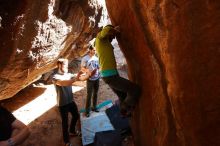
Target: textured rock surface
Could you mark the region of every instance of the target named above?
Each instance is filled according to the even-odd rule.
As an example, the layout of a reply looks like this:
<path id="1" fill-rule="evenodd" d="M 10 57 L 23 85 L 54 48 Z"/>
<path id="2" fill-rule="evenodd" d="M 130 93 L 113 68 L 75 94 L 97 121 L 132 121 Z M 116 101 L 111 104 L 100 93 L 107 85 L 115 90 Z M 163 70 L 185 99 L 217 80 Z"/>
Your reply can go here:
<path id="1" fill-rule="evenodd" d="M 102 14 L 102 7 L 98 5 L 97 0 L 30 0 L 23 0 L 19 1 L 15 0 L 0 0 L 0 19 L 1 17 L 0 39 L 0 100 L 8 98 L 12 96 L 38 78 L 42 74 L 50 70 L 54 67 L 54 63 L 57 58 L 61 56 L 72 58 L 79 56 L 86 48 L 88 43 L 95 35 L 98 28 L 98 24 Z"/>
<path id="2" fill-rule="evenodd" d="M 215 146 L 220 145 L 220 128 L 219 124 L 220 120 L 220 41 L 220 1 L 214 0 L 193 0 L 189 1 L 181 0 L 177 1 L 169 0 L 130 0 L 126 1 L 118 0 L 107 0 L 106 3 L 112 23 L 121 27 L 121 37 L 118 38 L 119 44 L 127 60 L 130 79 L 142 85 L 142 94 L 132 119 L 132 123 L 136 146 L 206 146 L 211 145 Z"/>

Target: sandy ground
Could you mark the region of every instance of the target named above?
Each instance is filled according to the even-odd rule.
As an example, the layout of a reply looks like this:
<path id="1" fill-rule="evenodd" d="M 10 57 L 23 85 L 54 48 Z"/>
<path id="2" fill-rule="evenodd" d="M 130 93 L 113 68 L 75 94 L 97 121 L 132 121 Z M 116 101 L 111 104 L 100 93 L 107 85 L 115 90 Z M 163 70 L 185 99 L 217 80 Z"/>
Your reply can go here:
<path id="1" fill-rule="evenodd" d="M 31 135 L 29 137 L 21 146 L 63 146 L 64 144 L 62 138 L 61 119 L 57 107 L 55 106 L 56 102 L 56 95 L 55 90 L 53 85 L 45 85 L 39 82 L 33 84 L 21 91 L 14 97 L 0 102 L 3 106 L 7 108 L 20 120 L 27 124 L 31 131 Z M 85 82 L 78 82 L 73 86 L 74 94 L 74 99 L 77 104 L 79 109 L 83 108 L 85 106 L 86 90 L 85 86 L 86 86 Z M 113 101 L 117 100 L 117 97 L 107 85 L 100 79 L 100 87 L 98 97 L 98 103 L 102 102 L 109 99 Z M 72 137 L 71 140 L 74 146 L 82 146 L 81 137 Z M 132 146 L 132 137 L 130 136 L 123 142 L 123 146 Z M 121 71 L 120 74 L 126 78 L 126 73 Z M 80 131 L 80 122 L 78 122 L 77 126 Z"/>

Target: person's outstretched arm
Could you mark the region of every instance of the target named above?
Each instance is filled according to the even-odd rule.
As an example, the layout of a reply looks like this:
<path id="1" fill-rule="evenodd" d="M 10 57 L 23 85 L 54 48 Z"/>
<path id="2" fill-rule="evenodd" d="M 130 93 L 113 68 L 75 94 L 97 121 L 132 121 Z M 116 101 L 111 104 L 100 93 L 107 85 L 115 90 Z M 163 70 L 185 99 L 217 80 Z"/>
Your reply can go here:
<path id="1" fill-rule="evenodd" d="M 73 83 L 77 81 L 84 81 L 79 77 L 84 73 L 82 71 L 78 72 L 78 74 L 70 79 L 64 79 L 66 78 L 62 79 L 62 74 L 61 77 L 54 77 L 57 75 L 54 76 L 52 82 L 57 85 L 60 86 L 72 86 Z"/>
<path id="2" fill-rule="evenodd" d="M 53 83 L 60 86 L 72 86 L 72 84 L 76 81 L 78 80 L 75 78 L 67 80 L 55 79 L 54 78 Z"/>
<path id="3" fill-rule="evenodd" d="M 52 82 L 57 85 L 60 86 L 72 86 L 73 83 L 79 80 L 78 74 L 76 77 L 73 77 L 70 79 L 54 78 L 53 78 Z"/>
<path id="4" fill-rule="evenodd" d="M 105 27 L 101 30 L 99 38 L 100 37 L 101 38 L 105 38 L 111 35 L 115 35 L 113 36 L 120 34 L 120 27 L 118 26 L 107 26 Z"/>
<path id="5" fill-rule="evenodd" d="M 95 69 L 91 71 L 87 70 L 85 74 L 79 75 L 79 79 L 80 81 L 84 81 L 88 79 L 96 73 L 97 69 Z"/>

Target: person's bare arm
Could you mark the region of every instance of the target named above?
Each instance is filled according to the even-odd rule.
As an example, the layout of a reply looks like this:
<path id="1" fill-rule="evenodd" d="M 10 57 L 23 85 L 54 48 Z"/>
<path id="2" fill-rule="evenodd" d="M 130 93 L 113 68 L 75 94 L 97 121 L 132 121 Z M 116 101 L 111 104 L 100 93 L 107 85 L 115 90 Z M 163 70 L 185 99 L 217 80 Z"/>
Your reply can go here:
<path id="1" fill-rule="evenodd" d="M 0 146 L 9 146 L 7 141 L 0 141 Z"/>
<path id="2" fill-rule="evenodd" d="M 90 72 L 88 71 L 90 70 L 85 67 L 81 66 L 81 71 L 84 73 Z"/>
<path id="3" fill-rule="evenodd" d="M 111 29 L 108 35 L 116 35 L 120 34 L 120 27 L 119 26 L 115 26 L 115 27 Z"/>
<path id="4" fill-rule="evenodd" d="M 118 26 L 113 27 L 107 26 L 103 28 L 99 34 L 99 38 L 101 39 L 104 38 L 108 38 L 110 36 L 118 36 L 120 33 L 120 27 Z"/>
<path id="5" fill-rule="evenodd" d="M 72 78 L 74 79 L 67 80 L 63 80 L 57 79 L 52 81 L 57 85 L 62 86 L 72 86 L 73 83 L 79 79 L 76 78 Z"/>
<path id="6" fill-rule="evenodd" d="M 9 141 L 11 141 L 11 143 L 15 145 L 15 146 L 20 144 L 23 143 L 24 140 L 28 137 L 30 133 L 29 129 L 25 124 L 18 120 L 15 120 L 12 124 L 13 133 L 11 138 L 9 140 L 5 141 L 7 143 L 5 143 L 6 145 L 5 146 L 10 146 Z M 3 146 L 5 145 L 1 145 L 1 143 L 0 142 L 0 145 Z"/>
<path id="7" fill-rule="evenodd" d="M 55 78 L 51 81 L 55 84 L 61 86 L 72 86 L 73 83 L 77 81 L 82 81 L 80 78 L 81 74 L 83 74 L 83 72 L 81 71 L 76 75 L 77 76 L 72 78 L 68 80 L 63 79 L 65 80 L 59 79 L 55 79 Z"/>
<path id="8" fill-rule="evenodd" d="M 86 81 L 84 80 L 90 79 L 88 78 L 92 76 L 96 73 L 97 69 L 92 70 L 94 71 L 89 71 L 89 70 L 84 74 L 79 76 L 79 80 L 82 81 Z"/>
<path id="9" fill-rule="evenodd" d="M 119 26 L 115 26 L 114 29 L 114 30 L 116 34 L 119 33 L 120 33 L 120 27 Z"/>

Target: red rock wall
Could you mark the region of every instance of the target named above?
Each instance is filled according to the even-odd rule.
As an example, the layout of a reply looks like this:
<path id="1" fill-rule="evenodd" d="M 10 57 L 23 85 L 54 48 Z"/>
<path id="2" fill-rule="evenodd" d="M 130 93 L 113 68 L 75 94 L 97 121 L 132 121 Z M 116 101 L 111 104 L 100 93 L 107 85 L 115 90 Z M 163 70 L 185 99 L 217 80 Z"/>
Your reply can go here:
<path id="1" fill-rule="evenodd" d="M 79 56 L 82 52 L 86 50 L 88 46 L 88 42 L 95 36 L 98 29 L 98 25 L 102 12 L 102 7 L 98 5 L 97 0 L 35 0 L 0 0 L 0 18 L 1 16 L 0 29 L 0 100 L 12 97 L 14 95 L 19 91 L 40 77 L 40 75 L 54 68 L 55 66 L 56 59 L 62 56 L 71 59 Z"/>
<path id="2" fill-rule="evenodd" d="M 127 60 L 129 69 L 130 79 L 136 82 L 142 86 L 142 94 L 132 118 L 132 127 L 135 138 L 135 146 L 215 146 L 220 145 L 220 54 L 220 1 L 216 0 L 192 0 L 188 1 L 182 0 L 177 1 L 165 0 L 106 0 L 107 7 L 111 20 L 114 25 L 119 25 L 121 29 L 121 37 L 118 38 L 119 44 Z"/>

